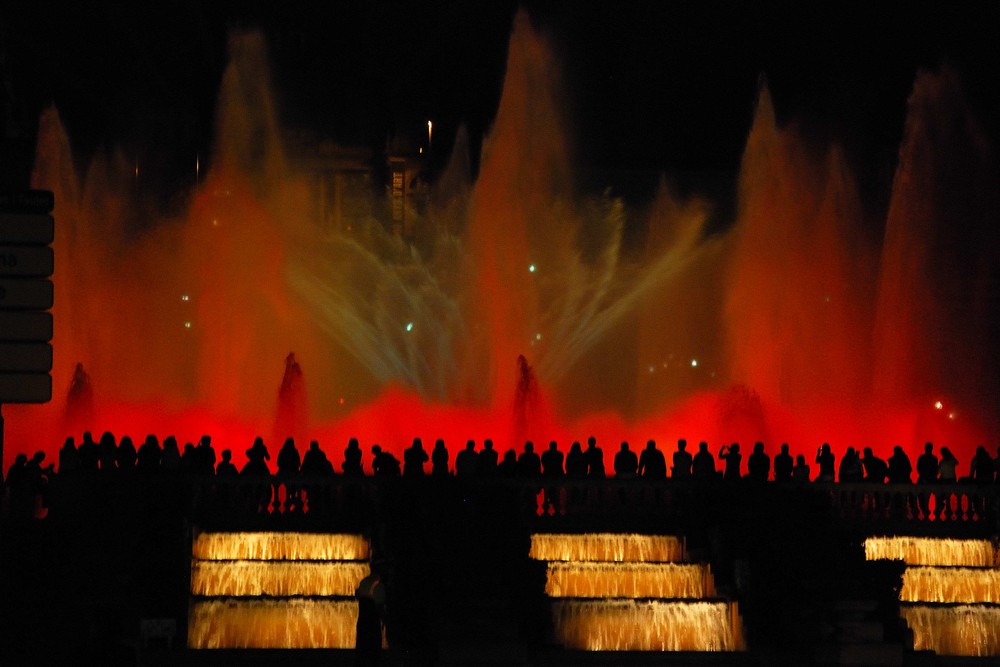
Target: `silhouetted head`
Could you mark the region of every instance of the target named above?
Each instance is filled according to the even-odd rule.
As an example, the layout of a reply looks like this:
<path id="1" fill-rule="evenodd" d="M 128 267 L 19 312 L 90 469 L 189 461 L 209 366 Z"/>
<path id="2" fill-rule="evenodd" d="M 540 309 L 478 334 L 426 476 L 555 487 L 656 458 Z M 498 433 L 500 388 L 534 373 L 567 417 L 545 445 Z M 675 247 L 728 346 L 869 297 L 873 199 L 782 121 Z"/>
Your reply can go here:
<path id="1" fill-rule="evenodd" d="M 652 450 L 656 449 L 656 444 L 655 440 L 651 439 L 647 441 L 646 448 L 648 450 Z"/>
<path id="2" fill-rule="evenodd" d="M 581 444 L 579 441 L 575 441 L 571 444 L 571 448 L 570 451 L 573 452 L 577 452 L 577 453 L 581 451 Z"/>
<path id="3" fill-rule="evenodd" d="M 374 455 L 378 456 L 377 455 L 381 454 L 382 450 L 380 446 L 381 445 L 376 444 L 371 447 L 371 451 Z"/>
<path id="4" fill-rule="evenodd" d="M 941 452 L 942 458 L 947 459 L 949 459 L 954 458 L 953 457 L 948 447 L 941 447 Z"/>
<path id="5" fill-rule="evenodd" d="M 588 438 L 588 448 L 592 448 L 592 447 L 596 446 L 596 439 L 593 435 Z"/>
<path id="6" fill-rule="evenodd" d="M 821 450 L 823 454 L 828 454 L 831 452 L 830 445 L 827 443 L 823 443 L 821 447 Z"/>
<path id="7" fill-rule="evenodd" d="M 698 446 L 700 452 L 707 452 L 708 450 L 708 443 L 705 441 L 700 441 Z"/>
<path id="8" fill-rule="evenodd" d="M 924 448 L 925 453 L 929 453 L 928 454 L 932 453 L 933 447 L 933 443 L 931 442 L 926 442 Z"/>
<path id="9" fill-rule="evenodd" d="M 435 442 L 435 449 L 441 449 L 445 447 L 445 445 L 444 440 L 439 438 Z"/>
<path id="10" fill-rule="evenodd" d="M 504 455 L 504 460 L 508 462 L 516 461 L 517 454 L 515 450 L 511 448 L 506 451 Z"/>
<path id="11" fill-rule="evenodd" d="M 22 466 L 26 464 L 28 460 L 26 454 L 20 453 L 15 456 L 14 464 Z"/>
<path id="12" fill-rule="evenodd" d="M 46 454 L 42 451 L 39 450 L 34 453 L 32 457 L 32 461 L 37 464 L 39 464 L 46 458 Z"/>
<path id="13" fill-rule="evenodd" d="M 422 449 L 422 442 L 421 438 L 417 437 L 414 437 L 412 443 L 412 447 L 413 447 L 417 449 Z"/>
<path id="14" fill-rule="evenodd" d="M 873 451 L 871 447 L 866 447 L 863 449 L 864 457 L 866 458 L 870 458 L 874 456 Z"/>
<path id="15" fill-rule="evenodd" d="M 629 451 L 629 445 L 627 441 L 623 441 L 621 444 L 620 449 L 623 452 Z"/>
<path id="16" fill-rule="evenodd" d="M 763 453 L 764 449 L 764 443 L 760 441 L 756 441 L 754 445 L 754 453 Z"/>
<path id="17" fill-rule="evenodd" d="M 466 443 L 466 450 L 469 451 L 474 451 L 475 445 L 475 441 L 471 439 L 468 439 Z"/>
<path id="18" fill-rule="evenodd" d="M 211 445 L 211 436 L 206 434 L 205 434 L 200 437 L 199 444 L 207 447 Z"/>
<path id="19" fill-rule="evenodd" d="M 295 444 L 294 439 L 291 437 L 287 437 L 283 444 L 283 449 L 295 449 Z"/>
<path id="20" fill-rule="evenodd" d="M 64 442 L 63 449 L 75 449 L 75 442 L 73 437 L 69 435 Z"/>
<path id="21" fill-rule="evenodd" d="M 524 451 L 528 453 L 529 453 L 533 452 L 533 442 L 531 441 L 526 441 L 524 447 Z"/>
<path id="22" fill-rule="evenodd" d="M 740 449 L 739 443 L 738 442 L 734 442 L 730 447 L 730 452 L 734 453 L 738 453 Z"/>
<path id="23" fill-rule="evenodd" d="M 796 457 L 796 464 L 799 465 L 805 465 L 805 460 L 804 455 L 800 454 L 799 453 Z"/>
<path id="24" fill-rule="evenodd" d="M 788 454 L 789 452 L 789 447 L 788 443 L 782 443 L 780 449 L 781 453 L 784 454 Z"/>
<path id="25" fill-rule="evenodd" d="M 484 442 L 484 449 L 488 450 L 492 450 L 494 446 L 492 439 L 485 439 Z"/>
<path id="26" fill-rule="evenodd" d="M 856 455 L 856 451 L 854 447 L 852 446 L 848 446 L 845 453 L 845 457 L 851 457 Z"/>
<path id="27" fill-rule="evenodd" d="M 357 438 L 353 437 L 351 439 L 350 437 L 348 444 L 348 448 L 355 449 L 355 448 L 359 448 L 359 442 Z"/>
<path id="28" fill-rule="evenodd" d="M 677 449 L 682 452 L 685 451 L 687 443 L 685 439 L 679 439 L 677 445 Z"/>
<path id="29" fill-rule="evenodd" d="M 223 449 L 221 453 L 221 460 L 228 463 L 231 459 L 232 454 L 230 449 Z"/>
<path id="30" fill-rule="evenodd" d="M 317 440 L 311 440 L 309 446 L 310 450 L 315 451 L 319 450 L 319 444 Z"/>

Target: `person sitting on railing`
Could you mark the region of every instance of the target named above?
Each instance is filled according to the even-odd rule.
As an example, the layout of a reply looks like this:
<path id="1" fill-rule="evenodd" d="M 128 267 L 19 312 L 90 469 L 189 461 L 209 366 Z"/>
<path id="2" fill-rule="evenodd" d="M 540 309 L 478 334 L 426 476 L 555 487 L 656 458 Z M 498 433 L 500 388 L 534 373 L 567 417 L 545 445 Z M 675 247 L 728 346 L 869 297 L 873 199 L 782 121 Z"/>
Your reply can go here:
<path id="1" fill-rule="evenodd" d="M 163 441 L 163 447 L 160 459 L 160 470 L 173 474 L 179 472 L 181 468 L 181 457 L 177 442 L 176 437 L 172 435 L 168 435 Z"/>
<path id="2" fill-rule="evenodd" d="M 565 471 L 568 478 L 579 479 L 586 477 L 587 471 L 587 461 L 580 442 L 574 440 L 566 457 Z"/>
<path id="3" fill-rule="evenodd" d="M 682 480 L 690 479 L 692 471 L 693 459 L 691 453 L 686 451 L 686 447 L 687 443 L 685 439 L 678 439 L 677 448 L 672 457 L 672 463 L 671 478 Z"/>
<path id="4" fill-rule="evenodd" d="M 513 478 L 517 476 L 517 452 L 512 448 L 506 451 L 501 462 L 498 465 L 498 475 L 503 478 Z"/>
<path id="5" fill-rule="evenodd" d="M 300 470 L 303 477 L 324 477 L 333 476 L 335 472 L 332 464 L 325 453 L 321 448 L 317 440 L 312 440 L 307 451 L 303 456 Z"/>
<path id="6" fill-rule="evenodd" d="M 881 484 L 885 483 L 888 472 L 888 466 L 884 460 L 874 454 L 871 447 L 865 447 L 863 451 L 864 455 L 862 462 L 865 473 L 865 481 L 873 483 Z"/>
<path id="7" fill-rule="evenodd" d="M 565 475 L 563 466 L 564 454 L 559 450 L 557 441 L 553 440 L 549 444 L 549 448 L 541 454 L 541 460 L 542 476 L 551 482 L 546 486 L 544 491 L 543 510 L 547 513 L 561 513 L 562 509 L 560 501 L 560 482 Z"/>
<path id="8" fill-rule="evenodd" d="M 805 483 L 811 481 L 810 468 L 803 454 L 798 454 L 796 457 L 796 462 L 792 472 L 792 481 Z"/>
<path id="9" fill-rule="evenodd" d="M 933 442 L 926 442 L 924 448 L 924 453 L 919 456 L 917 462 L 917 472 L 918 476 L 917 483 L 924 484 L 937 481 L 939 472 L 939 461 L 937 456 L 933 454 Z"/>
<path id="10" fill-rule="evenodd" d="M 157 437 L 153 434 L 148 434 L 137 452 L 137 461 L 136 465 L 137 469 L 140 473 L 151 473 L 158 470 L 160 466 L 162 455 L 162 451 Z"/>
<path id="11" fill-rule="evenodd" d="M 533 442 L 525 441 L 523 452 L 517 457 L 517 473 L 519 477 L 527 479 L 533 479 L 541 476 L 541 466 L 540 457 L 533 450 Z"/>
<path id="12" fill-rule="evenodd" d="M 630 450 L 628 441 L 623 441 L 620 446 L 620 450 L 616 454 L 614 458 L 614 467 L 616 479 L 632 479 L 636 477 L 639 463 L 638 458 L 634 452 Z"/>
<path id="13" fill-rule="evenodd" d="M 424 467 L 424 463 L 429 460 L 428 456 L 422 445 L 422 440 L 418 437 L 414 437 L 411 446 L 404 451 L 404 462 L 403 473 L 408 477 L 421 477 L 425 475 Z"/>
<path id="14" fill-rule="evenodd" d="M 455 472 L 457 477 L 466 478 L 474 476 L 477 472 L 478 460 L 478 456 L 475 450 L 475 440 L 469 439 L 466 443 L 465 449 L 459 452 L 456 457 L 455 464 Z"/>
<path id="15" fill-rule="evenodd" d="M 952 453 L 948 447 L 941 447 L 941 457 L 938 466 L 938 480 L 947 483 L 955 483 L 957 480 L 957 472 L 958 460 Z"/>
<path id="16" fill-rule="evenodd" d="M 431 455 L 432 469 L 431 473 L 433 477 L 441 478 L 449 476 L 449 455 L 444 440 L 439 438 L 435 442 Z"/>
<path id="17" fill-rule="evenodd" d="M 716 479 L 717 475 L 714 456 L 710 453 L 707 442 L 701 441 L 693 458 L 692 471 L 692 475 L 695 480 L 702 481 L 710 481 Z"/>
<path id="18" fill-rule="evenodd" d="M 646 447 L 640 455 L 638 468 L 637 472 L 643 479 L 657 481 L 666 479 L 667 475 L 666 464 L 664 455 L 657 447 L 655 440 L 649 439 L 647 443 Z"/>
<path id="19" fill-rule="evenodd" d="M 912 466 L 908 457 L 900 445 L 896 445 L 888 461 L 888 479 L 889 483 L 904 483 L 908 484 L 912 482 L 911 478 Z"/>
<path id="20" fill-rule="evenodd" d="M 359 477 L 364 475 L 362 459 L 362 452 L 360 448 L 358 438 L 351 437 L 344 452 L 344 459 L 341 467 L 344 475 L 350 477 Z"/>
<path id="21" fill-rule="evenodd" d="M 65 439 L 63 447 L 58 452 L 58 462 L 59 460 L 58 472 L 60 476 L 66 475 L 72 476 L 79 472 L 80 468 L 80 461 L 74 438 L 70 436 Z"/>
<path id="22" fill-rule="evenodd" d="M 747 478 L 753 481 L 762 482 L 766 482 L 770 474 L 771 460 L 764 450 L 764 443 L 760 441 L 756 441 L 753 450 L 748 459 L 748 473 Z"/>
<path id="23" fill-rule="evenodd" d="M 779 482 L 784 482 L 791 481 L 794 464 L 793 458 L 789 452 L 789 447 L 788 443 L 782 443 L 780 447 L 780 452 L 774 458 L 774 481 Z"/>
<path id="24" fill-rule="evenodd" d="M 857 452 L 853 446 L 849 446 L 841 460 L 838 473 L 838 478 L 841 483 L 850 483 L 861 482 L 863 479 L 863 465 Z"/>
<path id="25" fill-rule="evenodd" d="M 215 473 L 217 477 L 231 479 L 239 475 L 237 468 L 231 461 L 232 453 L 230 449 L 224 449 L 221 453 L 221 460 L 217 465 Z"/>
<path id="26" fill-rule="evenodd" d="M 594 479 L 604 479 L 606 475 L 602 448 L 597 446 L 595 437 L 591 435 L 588 439 L 588 446 L 585 452 L 588 469 L 587 477 Z"/>
<path id="27" fill-rule="evenodd" d="M 380 445 L 376 444 L 371 447 L 373 458 L 372 467 L 374 476 L 387 477 L 391 477 L 400 476 L 401 473 L 399 461 L 390 453 L 382 449 Z"/>

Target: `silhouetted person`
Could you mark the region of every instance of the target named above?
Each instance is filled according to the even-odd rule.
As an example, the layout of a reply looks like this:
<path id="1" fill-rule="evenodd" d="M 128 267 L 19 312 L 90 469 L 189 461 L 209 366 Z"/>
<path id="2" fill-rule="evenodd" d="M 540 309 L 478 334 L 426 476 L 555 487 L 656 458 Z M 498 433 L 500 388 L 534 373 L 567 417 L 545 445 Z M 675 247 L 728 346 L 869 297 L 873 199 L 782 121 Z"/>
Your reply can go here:
<path id="1" fill-rule="evenodd" d="M 194 462 L 195 472 L 199 474 L 209 476 L 214 474 L 217 459 L 215 451 L 211 443 L 211 436 L 206 434 L 201 436 L 198 444 L 195 449 L 195 458 Z"/>
<path id="2" fill-rule="evenodd" d="M 925 442 L 924 451 L 918 458 L 916 468 L 918 477 L 917 484 L 925 484 L 937 481 L 939 461 L 938 458 L 933 452 L 933 443 Z"/>
<path id="3" fill-rule="evenodd" d="M 863 478 L 863 465 L 857 452 L 853 446 L 849 446 L 841 460 L 838 473 L 839 482 L 846 483 L 862 482 Z"/>
<path id="4" fill-rule="evenodd" d="M 127 434 L 121 438 L 117 451 L 116 461 L 117 467 L 120 473 L 127 474 L 134 472 L 136 468 L 137 460 L 137 451 L 131 438 Z"/>
<path id="5" fill-rule="evenodd" d="M 898 445 L 894 447 L 892 456 L 888 460 L 888 479 L 889 483 L 911 483 L 911 478 L 912 466 L 908 457 L 902 448 Z"/>
<path id="6" fill-rule="evenodd" d="M 372 466 L 374 476 L 391 477 L 395 477 L 400 476 L 401 472 L 399 461 L 391 453 L 384 450 L 377 444 L 372 446 L 373 461 Z"/>
<path id="7" fill-rule="evenodd" d="M 863 449 L 864 455 L 862 462 L 865 475 L 865 481 L 880 484 L 885 483 L 888 473 L 888 465 L 884 460 L 874 454 L 871 447 L 867 447 Z"/>
<path id="8" fill-rule="evenodd" d="M 78 452 L 82 471 L 86 473 L 98 472 L 99 466 L 99 458 L 98 445 L 94 440 L 91 432 L 88 431 L 83 434 L 82 441 L 78 448 Z"/>
<path id="9" fill-rule="evenodd" d="M 691 454 L 686 450 L 687 444 L 686 439 L 679 439 L 677 445 L 677 449 L 672 456 L 673 462 L 671 473 L 672 478 L 680 480 L 685 480 L 690 478 L 692 474 L 693 458 Z"/>
<path id="10" fill-rule="evenodd" d="M 220 478 L 225 478 L 229 479 L 237 477 L 239 473 L 236 467 L 232 462 L 232 453 L 230 449 L 224 449 L 221 453 L 221 460 L 218 464 L 216 470 L 216 476 Z"/>
<path id="11" fill-rule="evenodd" d="M 523 452 L 518 456 L 517 463 L 518 476 L 523 478 L 530 479 L 541 477 L 541 466 L 540 457 L 534 452 L 533 443 L 530 441 L 526 441 L 524 447 Z"/>
<path id="12" fill-rule="evenodd" d="M 565 466 L 567 477 L 575 479 L 585 478 L 587 474 L 588 466 L 586 456 L 582 450 L 580 442 L 574 440 L 566 457 Z"/>
<path id="13" fill-rule="evenodd" d="M 517 452 L 512 448 L 506 451 L 501 462 L 498 465 L 498 476 L 505 478 L 512 478 L 517 476 L 518 467 L 517 464 Z"/>
<path id="14" fill-rule="evenodd" d="M 835 458 L 828 443 L 823 443 L 817 452 L 816 461 L 819 468 L 819 473 L 816 480 L 818 482 L 835 482 Z"/>
<path id="15" fill-rule="evenodd" d="M 646 442 L 646 447 L 641 453 L 638 463 L 637 472 L 643 479 L 652 480 L 660 480 L 665 479 L 667 474 L 665 458 L 663 454 L 657 447 L 655 440 L 651 439 Z"/>
<path id="16" fill-rule="evenodd" d="M 160 469 L 165 472 L 175 473 L 179 471 L 181 467 L 181 456 L 176 439 L 173 435 L 169 435 L 163 441 L 163 446 L 160 461 Z"/>
<path id="17" fill-rule="evenodd" d="M 34 501 L 32 487 L 27 468 L 28 460 L 26 454 L 20 453 L 15 456 L 14 461 L 7 471 L 4 481 L 8 491 L 9 509 L 11 517 L 17 521 L 27 521 L 33 517 Z"/>
<path id="18" fill-rule="evenodd" d="M 403 473 L 407 476 L 425 476 L 424 463 L 428 461 L 429 457 L 427 453 L 423 448 L 421 439 L 418 437 L 413 439 L 411 446 L 404 451 L 404 462 Z"/>
<path id="19" fill-rule="evenodd" d="M 382 644 L 382 616 L 385 603 L 385 587 L 381 580 L 380 568 L 373 562 L 371 566 L 370 574 L 360 581 L 354 595 L 358 602 L 358 615 L 356 625 L 356 642 L 355 653 L 357 666 L 379 666 Z"/>
<path id="20" fill-rule="evenodd" d="M 564 457 L 563 453 L 558 448 L 558 443 L 554 440 L 549 442 L 549 448 L 543 452 L 540 458 L 541 461 L 542 475 L 548 478 L 559 478 L 564 475 L 564 471 L 563 467 Z"/>
<path id="21" fill-rule="evenodd" d="M 344 460 L 342 464 L 342 470 L 344 475 L 350 477 L 358 477 L 363 476 L 362 452 L 360 448 L 358 439 L 351 437 L 344 452 Z"/>
<path id="22" fill-rule="evenodd" d="M 747 477 L 751 480 L 761 482 L 767 481 L 770 475 L 771 460 L 764 450 L 764 443 L 760 441 L 756 441 L 753 450 L 748 459 L 748 472 Z"/>
<path id="23" fill-rule="evenodd" d="M 137 452 L 137 470 L 142 473 L 152 473 L 158 470 L 161 462 L 162 450 L 156 436 L 152 434 L 148 434 Z"/>
<path id="24" fill-rule="evenodd" d="M 603 455 L 603 451 L 597 446 L 595 437 L 591 435 L 588 439 L 588 446 L 585 452 L 588 469 L 587 476 L 594 479 L 604 479 L 606 475 Z"/>
<path id="25" fill-rule="evenodd" d="M 98 442 L 97 448 L 99 468 L 102 473 L 107 473 L 114 472 L 117 468 L 117 444 L 114 436 L 110 431 L 105 431 Z"/>
<path id="26" fill-rule="evenodd" d="M 958 460 L 952 453 L 948 447 L 942 447 L 938 470 L 938 479 L 943 482 L 949 483 L 953 483 L 957 481 L 957 474 Z"/>
<path id="27" fill-rule="evenodd" d="M 198 456 L 194 444 L 188 441 L 184 446 L 180 458 L 180 468 L 183 473 L 187 475 L 195 473 L 198 469 L 197 462 Z"/>
<path id="28" fill-rule="evenodd" d="M 796 457 L 796 462 L 792 472 L 792 480 L 796 482 L 810 482 L 810 468 L 806 461 L 805 456 L 799 453 Z"/>
<path id="29" fill-rule="evenodd" d="M 303 477 L 328 477 L 334 475 L 334 469 L 332 464 L 325 453 L 321 448 L 317 440 L 312 440 L 306 452 L 303 456 L 300 470 Z"/>
<path id="30" fill-rule="evenodd" d="M 64 444 L 60 449 L 58 457 L 59 464 L 58 469 L 60 476 L 66 475 L 67 478 L 77 474 L 80 471 L 81 465 L 74 438 L 71 436 L 65 439 Z"/>
<path id="31" fill-rule="evenodd" d="M 262 438 L 258 435 L 255 439 L 251 447 L 246 452 L 247 462 L 241 471 L 241 475 L 260 477 L 270 477 L 270 470 L 266 461 L 271 458 Z M 169 438 L 163 442 L 166 445 Z M 176 441 L 174 441 L 174 448 L 176 448 Z"/>
<path id="32" fill-rule="evenodd" d="M 498 453 L 494 448 L 494 442 L 490 439 L 483 440 L 483 449 L 477 454 L 476 469 L 477 476 L 489 478 L 497 476 L 498 470 Z"/>
<path id="33" fill-rule="evenodd" d="M 971 462 L 971 468 L 970 470 L 973 481 L 983 484 L 993 483 L 995 473 L 993 461 L 986 449 L 982 446 L 978 446 Z"/>
<path id="34" fill-rule="evenodd" d="M 478 456 L 475 450 L 475 441 L 471 439 L 467 440 L 465 448 L 457 454 L 455 461 L 455 472 L 457 477 L 473 477 L 477 472 L 478 460 Z"/>
<path id="35" fill-rule="evenodd" d="M 449 454 L 443 439 L 437 439 L 431 453 L 432 471 L 432 476 L 439 477 L 445 477 L 449 475 Z"/>
<path id="36" fill-rule="evenodd" d="M 25 467 L 25 477 L 31 500 L 31 515 L 41 519 L 44 515 L 42 508 L 47 507 L 47 497 L 48 485 L 54 473 L 54 464 L 42 465 L 46 455 L 44 451 L 36 451 Z M 36 514 L 36 509 L 41 510 L 43 514 Z"/>
<path id="37" fill-rule="evenodd" d="M 700 481 L 709 481 L 715 479 L 717 475 L 714 457 L 709 450 L 707 442 L 701 441 L 693 458 L 692 473 L 693 478 Z"/>
<path id="38" fill-rule="evenodd" d="M 784 482 L 791 481 L 794 464 L 794 460 L 789 451 L 789 447 L 788 443 L 782 443 L 780 447 L 780 451 L 774 458 L 774 481 L 779 482 Z"/>
<path id="39" fill-rule="evenodd" d="M 739 443 L 734 443 L 727 448 L 724 444 L 720 449 L 719 458 L 725 462 L 724 473 L 723 479 L 727 481 L 735 481 L 741 479 L 741 462 L 742 456 L 740 452 L 740 448 Z"/>
<path id="40" fill-rule="evenodd" d="M 615 454 L 614 463 L 615 477 L 618 479 L 632 479 L 636 477 L 639 463 L 638 458 L 634 452 L 630 450 L 629 445 L 627 441 L 622 441 L 619 452 Z"/>

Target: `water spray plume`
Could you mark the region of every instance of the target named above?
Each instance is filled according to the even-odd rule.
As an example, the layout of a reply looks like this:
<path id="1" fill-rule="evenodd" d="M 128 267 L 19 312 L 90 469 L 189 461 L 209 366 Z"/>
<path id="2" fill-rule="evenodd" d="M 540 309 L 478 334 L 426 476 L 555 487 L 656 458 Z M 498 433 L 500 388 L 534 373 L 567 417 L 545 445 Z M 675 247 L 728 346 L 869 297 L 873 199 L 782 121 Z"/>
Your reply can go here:
<path id="1" fill-rule="evenodd" d="M 413 245 L 394 235 L 374 196 L 357 191 L 339 229 L 325 225 L 304 160 L 283 143 L 262 35 L 235 32 L 219 94 L 214 145 L 210 158 L 196 157 L 196 184 L 182 213 L 139 219 L 144 187 L 135 189 L 134 161 L 115 151 L 97 158 L 79 174 L 58 111 L 49 108 L 41 117 L 33 186 L 56 192 L 54 383 L 57 398 L 48 406 L 12 406 L 6 413 L 12 453 L 45 449 L 53 459 L 62 440 L 87 428 L 140 438 L 151 432 L 193 441 L 204 432 L 239 456 L 255 437 L 319 439 L 334 460 L 350 436 L 380 443 L 398 456 L 413 437 L 444 438 L 454 452 L 470 437 L 520 449 L 523 440 L 570 442 L 594 433 L 603 443 L 688 440 L 790 442 L 793 452 L 811 453 L 818 444 L 872 445 L 880 454 L 901 443 L 914 455 L 926 439 L 948 446 L 964 464 L 977 446 L 996 437 L 997 360 L 989 344 L 996 336 L 997 232 L 985 222 L 998 211 L 991 186 L 996 172 L 951 72 L 921 73 L 914 87 L 882 241 L 873 237 L 849 162 L 836 146 L 818 154 L 792 126 L 778 126 L 768 88 L 762 85 L 740 170 L 736 219 L 725 230 L 707 232 L 712 203 L 678 196 L 665 177 L 649 205 L 633 208 L 611 194 L 579 196 L 558 62 L 523 12 L 514 21 L 500 103 L 473 183 L 468 137 L 460 131 L 450 160 L 418 221 L 424 237 Z M 646 231 L 640 249 L 623 241 L 629 228 Z M 92 400 L 72 376 L 82 362 Z M 932 407 L 944 395 L 947 411 Z"/>

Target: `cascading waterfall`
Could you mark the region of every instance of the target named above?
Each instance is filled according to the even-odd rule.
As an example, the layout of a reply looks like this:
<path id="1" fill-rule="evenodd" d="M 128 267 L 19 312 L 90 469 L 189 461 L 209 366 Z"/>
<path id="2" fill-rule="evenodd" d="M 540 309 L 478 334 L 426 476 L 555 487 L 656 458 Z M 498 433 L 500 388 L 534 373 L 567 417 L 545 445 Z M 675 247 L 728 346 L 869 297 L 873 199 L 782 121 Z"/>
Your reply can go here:
<path id="1" fill-rule="evenodd" d="M 984 656 L 1000 656 L 1000 552 L 987 540 L 966 540 L 902 537 L 874 537 L 866 539 L 865 548 L 867 560 L 886 559 L 901 560 L 907 565 L 900 594 L 900 615 L 913 630 L 915 650 L 931 650 L 943 655 Z"/>
<path id="2" fill-rule="evenodd" d="M 353 596 L 359 582 L 370 573 L 368 543 L 359 535 L 263 532 L 259 533 L 200 533 L 192 543 L 191 607 L 189 614 L 188 647 L 202 649 L 237 648 L 350 648 L 355 645 L 358 608 Z"/>
<path id="3" fill-rule="evenodd" d="M 531 537 L 530 558 L 547 561 L 546 594 L 553 599 L 551 608 L 556 641 L 566 648 L 591 651 L 733 651 L 742 649 L 742 623 L 735 603 L 715 598 L 714 581 L 707 565 L 684 563 L 683 542 L 676 537 L 627 534 L 538 534 Z"/>

